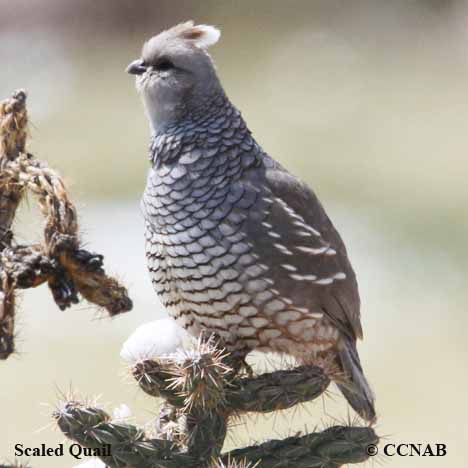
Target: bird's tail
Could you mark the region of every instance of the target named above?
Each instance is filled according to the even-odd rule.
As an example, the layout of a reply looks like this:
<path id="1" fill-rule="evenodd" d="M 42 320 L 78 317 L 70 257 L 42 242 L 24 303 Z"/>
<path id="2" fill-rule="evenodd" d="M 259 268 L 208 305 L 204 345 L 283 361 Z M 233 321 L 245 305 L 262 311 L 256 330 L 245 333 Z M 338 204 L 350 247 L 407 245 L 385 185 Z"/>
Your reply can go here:
<path id="1" fill-rule="evenodd" d="M 340 346 L 337 357 L 337 362 L 340 368 L 344 373 L 344 380 L 336 384 L 352 408 L 364 419 L 371 422 L 375 422 L 376 414 L 374 404 L 374 395 L 367 381 L 362 369 L 355 342 L 354 340 L 345 338 L 340 344 Z"/>

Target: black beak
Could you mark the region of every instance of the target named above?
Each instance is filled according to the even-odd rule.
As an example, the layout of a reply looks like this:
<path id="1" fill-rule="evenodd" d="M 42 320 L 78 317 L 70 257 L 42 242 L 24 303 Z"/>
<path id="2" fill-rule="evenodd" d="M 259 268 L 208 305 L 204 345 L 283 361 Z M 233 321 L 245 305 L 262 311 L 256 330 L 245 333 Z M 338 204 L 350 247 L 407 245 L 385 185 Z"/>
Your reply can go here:
<path id="1" fill-rule="evenodd" d="M 136 75 L 140 75 L 144 73 L 146 71 L 146 67 L 143 61 L 144 60 L 139 59 L 130 63 L 126 69 L 126 72 L 130 74 Z"/>

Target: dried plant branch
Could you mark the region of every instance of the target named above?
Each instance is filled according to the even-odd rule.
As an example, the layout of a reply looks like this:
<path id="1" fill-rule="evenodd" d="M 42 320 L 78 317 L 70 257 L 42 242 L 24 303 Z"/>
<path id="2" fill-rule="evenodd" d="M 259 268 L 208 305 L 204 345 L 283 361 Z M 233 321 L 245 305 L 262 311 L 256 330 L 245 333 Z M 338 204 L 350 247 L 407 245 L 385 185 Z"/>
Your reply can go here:
<path id="1" fill-rule="evenodd" d="M 47 281 L 56 303 L 62 310 L 79 301 L 79 294 L 88 301 L 106 309 L 111 316 L 130 310 L 132 303 L 125 288 L 103 271 L 103 256 L 82 249 L 78 231 L 77 213 L 61 177 L 44 162 L 38 160 L 25 150 L 27 130 L 26 92 L 19 90 L 12 97 L 0 103 L 0 274 L 1 282 L 0 305 L 0 359 L 6 359 L 14 350 L 15 289 L 35 287 Z M 16 245 L 11 228 L 18 206 L 25 192 L 33 193 L 45 218 L 44 241 L 42 245 Z"/>

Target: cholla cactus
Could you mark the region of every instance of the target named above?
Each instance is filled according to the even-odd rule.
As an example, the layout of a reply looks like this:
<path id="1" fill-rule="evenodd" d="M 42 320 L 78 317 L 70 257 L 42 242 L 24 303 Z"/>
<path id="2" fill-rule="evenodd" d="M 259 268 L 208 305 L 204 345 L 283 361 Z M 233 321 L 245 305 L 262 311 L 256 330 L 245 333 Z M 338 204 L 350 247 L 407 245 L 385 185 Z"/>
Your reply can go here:
<path id="1" fill-rule="evenodd" d="M 17 289 L 35 287 L 43 283 L 47 283 L 58 306 L 63 309 L 79 301 L 79 294 L 87 300 L 104 308 L 112 315 L 131 310 L 132 304 L 125 288 L 114 279 L 106 275 L 103 269 L 103 256 L 82 249 L 78 233 L 77 213 L 60 176 L 45 163 L 36 159 L 26 151 L 27 124 L 26 93 L 21 90 L 15 92 L 11 98 L 0 103 L 0 359 L 6 359 L 14 350 L 15 295 Z M 35 245 L 18 245 L 15 241 L 11 228 L 19 203 L 28 190 L 35 195 L 42 213 L 45 218 L 44 243 Z"/>
<path id="2" fill-rule="evenodd" d="M 222 448 L 230 419 L 240 414 L 252 412 L 270 412 L 291 407 L 299 403 L 312 400 L 323 394 L 330 382 L 329 377 L 319 367 L 305 366 L 248 377 L 238 370 L 241 365 L 232 365 L 233 358 L 222 349 L 221 343 L 212 337 L 198 342 L 189 349 L 176 349 L 180 344 L 180 336 L 171 320 L 167 318 L 145 327 L 153 332 L 152 344 L 142 326 L 124 345 L 122 355 L 131 361 L 131 371 L 141 389 L 147 394 L 164 399 L 156 429 L 156 438 L 133 426 L 115 421 L 101 409 L 74 401 L 63 402 L 53 416 L 66 437 L 87 447 L 101 447 L 106 443 L 111 445 L 111 456 L 100 457 L 106 465 L 112 467 L 130 466 L 171 468 L 176 467 L 253 467 L 270 468 L 287 467 L 336 468 L 345 464 L 358 463 L 368 459 L 367 446 L 379 442 L 372 427 L 334 426 L 321 432 L 296 436 L 222 453 Z M 174 339 L 175 346 L 170 346 L 170 337 Z M 138 337 L 144 338 L 140 343 Z"/>

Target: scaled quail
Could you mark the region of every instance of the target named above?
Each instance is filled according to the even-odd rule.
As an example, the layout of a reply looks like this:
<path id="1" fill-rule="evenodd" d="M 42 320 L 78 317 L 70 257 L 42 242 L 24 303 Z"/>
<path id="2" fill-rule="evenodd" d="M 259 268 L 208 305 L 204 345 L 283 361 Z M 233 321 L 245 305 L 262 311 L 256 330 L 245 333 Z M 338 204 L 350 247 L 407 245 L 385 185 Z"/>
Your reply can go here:
<path id="1" fill-rule="evenodd" d="M 363 373 L 355 342 L 362 337 L 359 294 L 355 275 L 342 240 L 314 193 L 266 153 L 253 138 L 240 113 L 230 102 L 223 89 L 207 49 L 218 41 L 220 33 L 215 27 L 185 22 L 161 33 L 144 44 L 141 57 L 130 64 L 127 71 L 136 75 L 136 86 L 142 97 L 152 134 L 150 148 L 151 167 L 142 201 L 146 227 L 146 256 L 153 286 L 171 315 L 195 337 L 203 331 L 214 332 L 222 338 L 229 350 L 245 355 L 253 349 L 283 353 L 293 356 L 301 363 L 323 363 L 331 360 L 343 375 L 336 383 L 350 404 L 361 417 L 369 421 L 375 421 L 374 397 Z"/>

